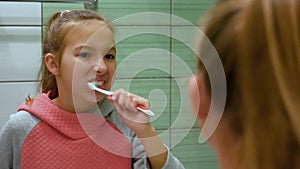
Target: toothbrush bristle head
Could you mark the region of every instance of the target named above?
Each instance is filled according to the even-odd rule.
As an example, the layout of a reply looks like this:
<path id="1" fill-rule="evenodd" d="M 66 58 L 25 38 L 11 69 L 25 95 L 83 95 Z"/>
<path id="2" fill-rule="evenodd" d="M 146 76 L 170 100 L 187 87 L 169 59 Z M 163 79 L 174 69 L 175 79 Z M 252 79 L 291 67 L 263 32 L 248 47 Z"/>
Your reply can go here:
<path id="1" fill-rule="evenodd" d="M 93 83 L 89 82 L 88 85 L 92 90 L 93 88 L 94 90 L 95 86 Z"/>

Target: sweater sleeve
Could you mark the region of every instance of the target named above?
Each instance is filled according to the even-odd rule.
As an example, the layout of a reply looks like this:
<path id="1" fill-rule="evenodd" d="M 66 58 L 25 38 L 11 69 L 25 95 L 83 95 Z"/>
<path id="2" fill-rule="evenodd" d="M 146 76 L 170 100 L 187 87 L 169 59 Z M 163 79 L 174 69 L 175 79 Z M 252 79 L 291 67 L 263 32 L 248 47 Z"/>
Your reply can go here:
<path id="1" fill-rule="evenodd" d="M 99 105 L 101 110 L 103 111 L 100 112 L 108 112 L 110 113 L 106 113 L 105 117 L 117 126 L 122 132 L 125 136 L 127 136 L 132 145 L 132 168 L 135 169 L 151 169 L 144 147 L 141 142 L 133 131 L 127 127 L 121 119 L 118 114 L 110 104 L 110 102 L 108 106 L 108 102 L 106 101 L 105 101 L 100 104 Z M 168 153 L 167 160 L 163 168 L 164 169 L 184 169 L 184 168 L 181 162 L 175 157 L 172 154 L 169 150 L 167 146 L 166 146 Z M 109 105 L 111 110 L 103 110 L 104 109 L 109 109 Z"/>
<path id="2" fill-rule="evenodd" d="M 141 142 L 136 136 L 135 133 L 132 137 L 132 153 L 133 153 L 132 157 L 132 161 L 133 169 L 151 169 L 147 156 L 147 155 L 143 146 Z"/>
<path id="3" fill-rule="evenodd" d="M 165 144 L 166 149 L 167 147 L 168 153 L 168 154 L 166 162 L 162 169 L 184 169 L 184 167 L 180 161 L 174 156 L 173 155 L 167 146 Z"/>
<path id="4" fill-rule="evenodd" d="M 139 140 L 138 138 L 133 139 L 135 140 L 132 145 L 133 149 L 133 168 L 136 169 L 142 169 L 140 168 L 147 169 L 151 169 L 145 150 L 142 144 Z M 169 148 L 165 145 L 168 151 L 168 154 L 167 159 L 162 169 L 184 169 L 184 167 L 180 161 L 170 152 Z"/>
<path id="5" fill-rule="evenodd" d="M 20 111 L 16 113 L 11 115 L 10 115 L 9 119 L 2 129 L 0 133 L 0 165 L 0 169 L 19 169 L 21 164 L 21 150 L 25 139 L 32 129 L 40 120 L 35 117 L 29 113 L 25 111 Z"/>
<path id="6" fill-rule="evenodd" d="M 0 160 L 1 162 L 0 169 L 8 169 L 13 168 L 13 149 L 12 142 L 13 144 L 12 137 L 12 132 L 13 128 L 12 128 L 10 120 L 4 125 L 0 133 Z"/>

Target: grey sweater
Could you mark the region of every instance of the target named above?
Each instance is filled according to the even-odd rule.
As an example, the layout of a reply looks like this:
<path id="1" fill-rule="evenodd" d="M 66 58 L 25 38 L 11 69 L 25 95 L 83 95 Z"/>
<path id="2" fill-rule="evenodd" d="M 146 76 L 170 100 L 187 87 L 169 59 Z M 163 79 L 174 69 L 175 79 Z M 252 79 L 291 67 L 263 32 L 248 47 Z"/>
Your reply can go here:
<path id="1" fill-rule="evenodd" d="M 41 120 L 27 111 L 20 111 L 16 113 L 11 115 L 8 121 L 1 131 L 0 136 L 0 169 L 9 169 L 11 168 L 16 169 L 20 169 L 22 146 L 26 138 L 32 130 Z M 114 124 L 128 139 L 132 146 L 132 168 L 137 169 L 150 169 L 146 153 L 143 146 L 140 141 L 136 136 L 134 132 L 126 126 L 120 118 L 117 112 L 115 111 L 114 106 L 105 99 L 98 103 L 97 111 L 93 111 L 92 113 L 102 113 L 103 116 Z M 184 169 L 183 165 L 174 157 L 170 151 L 168 151 L 168 157 L 163 169 Z"/>

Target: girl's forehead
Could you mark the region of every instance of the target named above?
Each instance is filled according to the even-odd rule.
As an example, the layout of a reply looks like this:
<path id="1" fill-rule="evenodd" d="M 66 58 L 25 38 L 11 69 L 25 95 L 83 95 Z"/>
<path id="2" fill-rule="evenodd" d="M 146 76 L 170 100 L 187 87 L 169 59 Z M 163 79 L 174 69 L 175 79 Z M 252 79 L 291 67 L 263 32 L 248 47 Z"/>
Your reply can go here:
<path id="1" fill-rule="evenodd" d="M 76 33 L 89 35 L 96 34 L 93 36 L 96 36 L 98 34 L 104 34 L 113 35 L 113 32 L 108 24 L 103 21 L 95 20 L 97 19 L 93 19 L 91 20 L 87 20 L 73 21 L 73 23 L 70 23 L 69 30 L 68 32 L 72 33 Z M 71 34 L 71 36 L 75 36 L 78 34 Z"/>
<path id="2" fill-rule="evenodd" d="M 113 32 L 109 26 L 104 22 L 93 19 L 94 20 L 78 21 L 77 23 L 73 24 L 69 31 L 67 33 L 65 37 L 66 46 L 67 45 L 74 45 L 79 43 L 82 44 L 82 43 L 89 44 L 93 46 L 95 45 L 114 46 L 115 42 L 114 40 L 114 36 Z"/>

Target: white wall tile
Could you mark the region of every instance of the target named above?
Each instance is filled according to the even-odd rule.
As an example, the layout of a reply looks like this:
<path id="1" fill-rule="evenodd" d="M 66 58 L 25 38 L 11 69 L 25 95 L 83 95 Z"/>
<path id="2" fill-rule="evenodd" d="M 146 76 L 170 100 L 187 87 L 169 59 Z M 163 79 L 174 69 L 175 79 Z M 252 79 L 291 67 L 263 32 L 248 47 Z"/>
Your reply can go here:
<path id="1" fill-rule="evenodd" d="M 41 3 L 39 2 L 0 2 L 0 25 L 41 25 Z"/>
<path id="2" fill-rule="evenodd" d="M 29 93 L 32 98 L 36 95 L 36 89 L 37 83 L 29 82 L 20 82 L 18 83 L 0 83 L 0 96 L 1 94 L 0 101 L 1 105 L 0 106 L 0 129 L 1 129 L 8 119 L 9 115 L 16 112 L 16 111 L 20 104 L 24 102 Z"/>
<path id="3" fill-rule="evenodd" d="M 41 60 L 41 27 L 0 27 L 0 81 L 36 80 L 38 69 L 39 71 Z"/>

